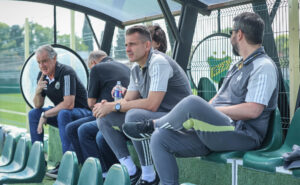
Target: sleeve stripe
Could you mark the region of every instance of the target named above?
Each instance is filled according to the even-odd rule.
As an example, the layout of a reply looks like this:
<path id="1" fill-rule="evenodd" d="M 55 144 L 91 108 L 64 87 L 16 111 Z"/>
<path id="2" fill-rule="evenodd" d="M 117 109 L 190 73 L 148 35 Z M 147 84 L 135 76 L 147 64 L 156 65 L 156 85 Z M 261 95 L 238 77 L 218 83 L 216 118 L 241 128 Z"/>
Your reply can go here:
<path id="1" fill-rule="evenodd" d="M 254 99 L 256 103 L 257 102 L 263 103 L 264 96 L 263 95 L 265 94 L 267 81 L 267 75 L 263 74 L 259 75 L 258 83 L 259 85 L 256 91 Z"/>
<path id="2" fill-rule="evenodd" d="M 64 92 L 65 90 L 64 95 L 65 96 L 70 96 L 70 75 L 65 75 L 64 78 Z"/>
<path id="3" fill-rule="evenodd" d="M 153 65 L 153 71 L 155 75 L 153 76 L 156 78 L 153 79 L 152 86 L 154 91 L 157 91 L 158 89 L 160 76 L 159 71 L 159 65 L 155 65 L 154 67 Z"/>

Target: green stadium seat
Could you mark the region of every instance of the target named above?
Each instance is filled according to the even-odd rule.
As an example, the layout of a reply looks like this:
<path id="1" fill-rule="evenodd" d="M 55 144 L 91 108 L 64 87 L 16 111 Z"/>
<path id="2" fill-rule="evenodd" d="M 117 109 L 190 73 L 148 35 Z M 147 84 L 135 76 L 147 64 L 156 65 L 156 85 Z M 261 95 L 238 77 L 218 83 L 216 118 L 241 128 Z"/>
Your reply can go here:
<path id="1" fill-rule="evenodd" d="M 11 163 L 13 159 L 13 157 L 15 150 L 16 144 L 16 140 L 12 134 L 8 134 L 5 140 L 5 141 L 1 157 L 0 158 L 0 166 L 5 166 Z"/>
<path id="2" fill-rule="evenodd" d="M 58 176 L 56 180 L 53 185 L 76 185 L 78 180 L 79 173 L 79 169 L 77 157 L 75 153 L 76 152 L 73 152 L 67 151 L 63 156 L 58 173 Z"/>
<path id="3" fill-rule="evenodd" d="M 104 185 L 129 185 L 131 184 L 129 175 L 126 167 L 122 165 L 118 164 L 113 164 L 115 165 L 111 166 L 106 177 L 105 182 L 104 180 Z"/>
<path id="4" fill-rule="evenodd" d="M 262 144 L 262 148 L 258 150 L 254 151 L 249 152 L 265 151 L 267 150 L 276 149 L 280 147 L 282 143 L 282 135 L 280 119 L 280 113 L 278 109 L 278 108 L 271 114 L 271 118 L 269 122 L 269 126 L 267 134 Z M 214 152 L 208 156 L 204 156 L 203 159 L 220 163 L 227 163 L 228 158 L 229 159 L 236 158 L 241 158 L 246 153 L 243 151 L 235 151 L 231 152 Z"/>
<path id="5" fill-rule="evenodd" d="M 229 159 L 238 158 L 242 158 L 245 152 L 243 151 L 233 151 L 231 152 L 214 152 L 206 156 L 200 157 L 203 159 L 209 161 L 211 161 L 219 163 L 227 163 L 228 158 Z"/>
<path id="6" fill-rule="evenodd" d="M 2 173 L 7 173 L 18 172 L 24 169 L 25 168 L 28 157 L 29 151 L 29 145 L 30 141 L 24 137 L 21 137 L 18 142 L 16 148 L 16 149 L 13 160 L 9 165 L 5 166 L 1 166 L 0 168 L 0 176 L 4 174 L 1 174 Z"/>
<path id="7" fill-rule="evenodd" d="M 297 177 L 298 179 L 300 176 L 300 169 L 299 168 L 297 169 L 293 169 L 292 172 L 293 176 Z"/>
<path id="8" fill-rule="evenodd" d="M 29 155 L 27 164 L 24 170 L 14 173 L 7 173 L 4 175 L 0 176 L 0 184 L 4 184 L 25 183 L 41 183 L 45 175 L 46 169 L 45 164 L 45 160 L 43 150 L 43 144 L 40 142 L 36 141 L 32 146 Z"/>
<path id="9" fill-rule="evenodd" d="M 5 139 L 4 132 L 3 128 L 1 126 L 0 131 L 0 154 L 1 156 L 4 144 Z"/>
<path id="10" fill-rule="evenodd" d="M 300 128 L 300 109 L 298 109 L 295 113 L 289 128 L 288 131 L 286 138 L 282 146 L 278 149 L 258 152 L 254 155 L 255 154 L 249 155 L 245 155 L 244 158 L 244 166 L 247 167 L 262 171 L 273 172 L 277 171 L 276 170 L 276 166 L 281 166 L 283 163 L 282 154 L 293 151 L 292 150 L 292 146 L 295 144 L 299 145 L 300 143 L 300 136 L 298 132 L 299 132 Z"/>
<path id="11" fill-rule="evenodd" d="M 209 78 L 205 77 L 201 77 L 198 84 L 198 96 L 199 96 L 205 100 L 208 101 L 214 97 L 216 93 L 216 88 L 214 84 Z"/>
<path id="12" fill-rule="evenodd" d="M 102 175 L 102 171 L 100 163 L 98 159 L 97 158 L 89 157 L 84 163 L 82 167 L 78 181 L 78 185 L 102 185 L 103 183 Z"/>

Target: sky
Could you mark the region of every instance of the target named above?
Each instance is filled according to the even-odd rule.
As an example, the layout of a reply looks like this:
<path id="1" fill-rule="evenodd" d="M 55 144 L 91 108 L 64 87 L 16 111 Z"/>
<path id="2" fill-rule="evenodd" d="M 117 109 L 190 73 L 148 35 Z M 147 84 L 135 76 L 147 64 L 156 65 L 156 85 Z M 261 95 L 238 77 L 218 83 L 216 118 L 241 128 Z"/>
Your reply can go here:
<path id="1" fill-rule="evenodd" d="M 53 27 L 53 6 L 45 4 L 29 2 L 8 0 L 0 0 L 0 22 L 6 23 L 10 26 L 17 24 L 23 26 L 25 22 L 25 18 L 28 18 L 28 20 L 37 23 L 46 27 Z M 59 34 L 70 34 L 70 10 L 61 7 L 57 7 L 57 29 Z M 75 34 L 81 36 L 84 19 L 84 14 L 79 12 L 75 12 Z M 104 22 L 100 20 L 90 16 L 91 21 L 95 31 L 98 30 L 103 30 Z"/>

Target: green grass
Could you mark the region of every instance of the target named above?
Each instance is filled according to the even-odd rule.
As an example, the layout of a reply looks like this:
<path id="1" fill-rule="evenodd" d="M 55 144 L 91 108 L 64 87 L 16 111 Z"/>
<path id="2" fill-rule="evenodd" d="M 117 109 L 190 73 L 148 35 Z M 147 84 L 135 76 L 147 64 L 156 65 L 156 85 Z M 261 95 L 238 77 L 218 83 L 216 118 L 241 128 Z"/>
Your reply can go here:
<path id="1" fill-rule="evenodd" d="M 27 113 L 30 109 L 27 105 L 22 95 L 20 93 L 18 94 L 0 94 L 0 109 L 5 110 L 3 111 L 0 110 L 0 124 L 15 126 L 21 128 L 27 128 L 27 121 L 28 123 Z M 17 114 L 9 112 L 5 112 L 8 111 L 18 112 L 25 115 L 23 115 Z M 49 128 L 45 127 L 45 133 L 48 134 L 48 129 Z"/>
<path id="2" fill-rule="evenodd" d="M 0 109 L 7 111 L 19 112 L 24 114 L 26 115 L 15 114 L 13 113 L 0 111 L 0 120 L 1 124 L 4 124 L 16 126 L 22 128 L 26 128 L 26 123 L 27 119 L 26 112 L 26 104 L 21 94 L 0 94 Z"/>
<path id="3" fill-rule="evenodd" d="M 26 102 L 24 100 L 22 95 L 20 94 L 0 94 L 0 108 L 3 109 L 11 110 L 13 111 L 26 113 Z"/>

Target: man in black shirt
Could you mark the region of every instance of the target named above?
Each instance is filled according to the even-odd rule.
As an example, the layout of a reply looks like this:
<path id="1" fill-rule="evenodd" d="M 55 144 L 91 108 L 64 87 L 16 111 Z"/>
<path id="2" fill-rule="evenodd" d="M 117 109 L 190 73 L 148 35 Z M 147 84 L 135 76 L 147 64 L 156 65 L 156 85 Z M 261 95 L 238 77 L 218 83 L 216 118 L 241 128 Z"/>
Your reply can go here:
<path id="1" fill-rule="evenodd" d="M 49 45 L 45 45 L 38 48 L 36 52 L 36 56 L 40 70 L 37 80 L 38 82 L 35 95 L 33 100 L 35 108 L 29 112 L 29 120 L 31 140 L 32 142 L 39 141 L 43 142 L 43 124 L 49 123 L 48 124 L 58 127 L 61 140 L 63 153 L 67 151 L 71 144 L 65 133 L 65 126 L 69 123 L 77 119 L 91 115 L 91 111 L 88 109 L 87 100 L 87 93 L 85 88 L 73 69 L 69 66 L 57 62 L 57 52 Z M 53 103 L 54 107 L 43 108 L 46 95 Z"/>
<path id="2" fill-rule="evenodd" d="M 122 85 L 127 88 L 129 81 L 130 69 L 125 65 L 121 63 L 115 61 L 107 55 L 104 51 L 98 50 L 99 51 L 94 51 L 89 55 L 88 62 L 89 68 L 91 69 L 89 85 L 88 96 L 88 106 L 92 109 L 97 102 L 101 102 L 102 100 L 113 101 L 113 98 L 111 94 L 112 89 L 116 85 L 117 81 L 121 81 Z M 106 142 L 102 134 L 97 127 L 96 118 L 92 116 L 89 116 L 75 121 L 68 124 L 66 128 L 66 132 L 68 136 L 71 141 L 78 158 L 79 163 L 83 164 L 85 160 L 89 157 L 94 157 L 99 158 L 102 168 L 103 178 L 111 165 L 118 162 L 114 154 Z"/>

